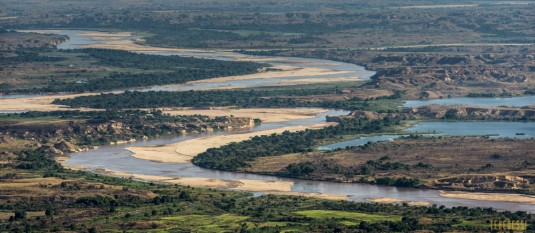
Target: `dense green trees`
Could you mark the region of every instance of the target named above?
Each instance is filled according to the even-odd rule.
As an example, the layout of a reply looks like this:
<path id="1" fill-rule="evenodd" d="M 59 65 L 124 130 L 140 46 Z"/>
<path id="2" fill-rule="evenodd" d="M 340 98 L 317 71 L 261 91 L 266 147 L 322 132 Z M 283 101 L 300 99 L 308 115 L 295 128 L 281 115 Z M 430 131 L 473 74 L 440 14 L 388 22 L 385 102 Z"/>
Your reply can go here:
<path id="1" fill-rule="evenodd" d="M 369 109 L 382 111 L 386 110 L 395 111 L 395 109 L 391 109 L 382 102 L 374 100 L 387 100 L 396 99 L 400 97 L 399 92 L 391 96 L 377 98 L 370 100 L 365 100 L 357 98 L 353 98 L 348 100 L 330 100 L 312 101 L 294 98 L 300 96 L 307 96 L 329 94 L 336 93 L 336 88 L 316 88 L 314 89 L 274 90 L 241 90 L 209 91 L 167 92 L 158 91 L 140 92 L 129 91 L 119 94 L 105 94 L 89 96 L 82 96 L 71 99 L 57 99 L 52 103 L 74 107 L 109 108 L 142 108 L 165 107 L 199 107 L 222 106 L 255 107 L 317 107 L 332 108 L 354 110 L 369 110 Z"/>
<path id="2" fill-rule="evenodd" d="M 88 60 L 92 61 L 97 60 L 92 64 L 84 64 L 90 67 L 97 65 L 106 69 L 121 68 L 121 72 L 88 73 L 86 69 L 77 71 L 65 71 L 74 76 L 83 74 L 87 77 L 82 80 L 63 77 L 60 73 L 53 73 L 48 77 L 43 75 L 39 78 L 47 80 L 32 87 L 15 88 L 7 86 L 1 87 L 5 92 L 13 91 L 25 93 L 32 92 L 85 92 L 100 91 L 152 86 L 156 85 L 179 84 L 191 81 L 227 76 L 243 75 L 257 73 L 260 69 L 271 65 L 250 62 L 232 61 L 186 57 L 142 54 L 119 50 L 97 49 L 79 49 L 62 51 L 52 56 L 41 55 L 45 52 L 51 52 L 45 49 L 15 51 L 16 56 L 0 56 L 0 63 L 5 66 L 31 62 L 41 62 L 37 64 L 47 67 L 58 66 L 60 67 L 66 65 L 53 62 L 69 61 L 72 52 L 78 55 L 77 59 L 84 61 Z"/>
<path id="3" fill-rule="evenodd" d="M 401 187 L 418 187 L 421 183 L 421 181 L 417 179 L 411 178 L 402 177 L 397 179 L 388 177 L 383 177 L 385 178 L 377 178 L 375 181 L 376 184 L 383 185 L 391 185 Z"/>
<path id="4" fill-rule="evenodd" d="M 32 189 L 40 188 L 41 198 L 13 199 L 0 204 L 0 211 L 13 214 L 10 220 L 0 222 L 0 231 L 58 231 L 65 230 L 85 232 L 96 232 L 96 228 L 103 231 L 130 230 L 129 226 L 143 226 L 157 221 L 167 223 L 171 220 L 197 216 L 192 220 L 204 225 L 203 219 L 224 216 L 240 223 L 234 224 L 220 223 L 226 230 L 234 232 L 240 230 L 243 223 L 250 232 L 275 232 L 294 229 L 306 232 L 403 232 L 419 230 L 429 230 L 437 232 L 450 231 L 483 231 L 488 229 L 487 220 L 497 220 L 506 219 L 531 221 L 535 216 L 522 212 L 498 212 L 490 208 L 470 208 L 462 207 L 446 208 L 442 206 L 418 207 L 344 201 L 319 200 L 306 197 L 265 195 L 258 197 L 242 192 L 232 192 L 213 189 L 202 189 L 180 186 L 149 183 L 98 175 L 87 172 L 64 169 L 52 159 L 53 154 L 39 150 L 28 149 L 23 151 L 15 151 L 16 159 L 10 160 L 11 164 L 3 164 L 2 168 L 11 169 L 25 178 L 29 174 L 36 177 L 56 177 L 64 179 L 61 183 L 53 185 L 46 184 Z M 396 119 L 387 119 L 382 122 L 362 120 L 342 122 L 339 127 L 332 127 L 322 130 L 314 130 L 261 137 L 257 144 L 246 144 L 253 147 L 251 151 L 269 144 L 274 152 L 283 151 L 278 146 L 290 146 L 285 141 L 304 143 L 346 132 L 368 132 L 379 129 L 383 126 L 396 123 Z M 106 119 L 121 118 L 132 119 L 142 116 L 140 111 L 125 112 L 93 112 L 57 111 L 55 112 L 33 112 L 10 115 L 30 119 L 38 117 L 59 117 L 65 119 L 91 117 Z M 361 220 L 352 218 L 334 217 L 314 218 L 301 215 L 298 211 L 340 211 L 349 216 L 354 213 L 381 217 L 376 220 Z M 393 179 L 377 179 L 377 183 L 401 186 L 418 186 L 418 180 L 403 178 Z M 290 165 L 288 171 L 305 175 L 315 172 L 316 168 L 309 163 Z M 393 163 L 388 163 L 388 157 L 384 157 L 376 161 L 370 162 L 370 166 L 386 169 L 404 169 Z M 187 224 L 173 224 L 155 225 L 153 229 L 174 229 L 178 231 L 190 231 L 195 228 Z M 35 217 L 27 213 L 46 212 L 48 217 Z M 157 111 L 147 115 L 155 115 L 155 120 L 167 117 Z M 59 195 L 45 196 L 48 192 L 54 192 L 58 190 L 66 191 Z M 297 147 L 296 150 L 308 150 L 309 148 Z M 21 179 L 11 176 L 5 179 Z M 96 213 L 75 215 L 72 213 Z M 262 223 L 278 223 L 272 225 Z M 531 224 L 528 229 L 533 229 Z"/>
<path id="5" fill-rule="evenodd" d="M 83 52 L 94 58 L 98 59 L 97 64 L 101 65 L 128 68 L 133 68 L 154 71 L 149 73 L 113 73 L 102 78 L 94 79 L 90 79 L 86 82 L 68 83 L 55 83 L 42 88 L 38 88 L 31 91 L 48 92 L 86 92 L 108 90 L 114 90 L 124 88 L 153 86 L 155 85 L 178 84 L 197 80 L 208 79 L 217 77 L 249 74 L 258 72 L 259 69 L 270 65 L 250 62 L 224 61 L 209 59 L 203 59 L 188 57 L 156 55 L 141 54 L 118 50 L 94 49 L 84 49 L 80 50 L 74 50 L 71 52 Z"/>
<path id="6" fill-rule="evenodd" d="M 240 168 L 247 167 L 249 162 L 259 157 L 274 156 L 312 151 L 318 140 L 333 138 L 341 135 L 362 133 L 362 134 L 380 131 L 383 127 L 393 125 L 399 123 L 399 119 L 386 118 L 382 120 L 370 120 L 361 118 L 359 119 L 350 119 L 342 121 L 338 125 L 316 130 L 307 129 L 302 131 L 294 132 L 286 131 L 279 135 L 274 134 L 267 136 L 256 136 L 248 140 L 237 143 L 233 143 L 217 148 L 211 148 L 195 157 L 192 162 L 197 165 L 203 167 L 227 170 L 236 170 Z M 294 168 L 302 172 L 311 172 L 307 167 L 302 166 Z"/>
<path id="7" fill-rule="evenodd" d="M 18 63 L 31 62 L 52 62 L 63 61 L 67 59 L 63 57 L 59 57 L 43 56 L 39 55 L 38 50 L 27 50 L 23 51 L 21 50 L 17 50 L 19 51 L 15 51 L 16 56 L 1 56 L 0 54 L 0 62 L 4 65 L 9 65 Z"/>
<path id="8" fill-rule="evenodd" d="M 236 33 L 216 30 L 202 30 L 196 29 L 178 28 L 173 29 L 154 29 L 151 31 L 155 34 L 144 39 L 149 44 L 168 47 L 182 47 L 205 48 L 207 47 L 207 42 L 212 41 L 233 41 L 244 40 L 241 36 Z"/>
<path id="9" fill-rule="evenodd" d="M 166 122 L 168 123 L 200 121 L 205 122 L 216 122 L 222 119 L 220 117 L 212 118 L 201 115 L 174 115 L 166 114 L 159 110 L 143 111 L 145 110 L 114 110 L 100 111 L 58 110 L 56 111 L 50 111 L 46 112 L 40 111 L 32 111 L 20 113 L 13 113 L 0 116 L 0 119 L 9 119 L 14 117 L 27 118 L 50 117 L 56 117 L 64 119 L 83 119 L 94 123 L 98 122 L 115 121 L 125 123 L 130 123 L 142 121 L 145 123 L 161 123 Z"/>
<path id="10" fill-rule="evenodd" d="M 197 69 L 205 70 L 214 72 L 218 71 L 220 76 L 226 76 L 252 73 L 256 72 L 259 68 L 267 67 L 270 65 L 251 62 L 225 61 L 225 60 L 207 59 L 173 55 L 168 56 L 164 55 L 136 53 L 122 50 L 98 49 L 78 49 L 70 51 L 76 53 L 81 52 L 85 53 L 94 58 L 98 59 L 97 64 L 109 66 L 150 70 L 170 70 Z"/>
<path id="11" fill-rule="evenodd" d="M 423 165 L 421 164 L 411 166 L 397 162 L 384 162 L 386 159 L 381 159 L 376 161 L 370 160 L 363 164 L 355 166 L 343 166 L 331 160 L 324 159 L 294 163 L 290 164 L 276 174 L 281 176 L 305 179 L 322 180 L 333 175 L 342 175 L 348 178 L 353 178 L 358 175 L 361 177 L 359 181 L 365 183 L 403 187 L 419 187 L 422 183 L 419 179 L 403 177 L 398 178 L 384 177 L 380 177 L 372 179 L 364 178 L 367 176 L 377 172 L 381 173 L 385 171 L 394 170 L 408 170 L 412 168 L 418 168 Z"/>
<path id="12" fill-rule="evenodd" d="M 40 169 L 52 170 L 57 175 L 84 188 L 69 191 L 68 196 L 57 196 L 53 198 L 32 198 L 28 200 L 11 201 L 0 204 L 0 210 L 13 214 L 9 221 L 0 221 L 0 231 L 29 231 L 74 230 L 82 232 L 100 230 L 105 232 L 119 229 L 123 230 L 132 225 L 142 226 L 144 222 L 153 223 L 157 221 L 168 222 L 165 217 L 176 218 L 198 216 L 190 221 L 202 221 L 205 214 L 207 218 L 217 218 L 222 215 L 241 224 L 229 224 L 222 218 L 220 225 L 226 225 L 228 231 L 237 232 L 243 223 L 247 222 L 248 232 L 276 232 L 292 229 L 307 232 L 405 232 L 424 230 L 437 232 L 452 231 L 485 231 L 489 229 L 488 220 L 524 220 L 530 223 L 528 230 L 533 229 L 531 222 L 535 217 L 525 212 L 498 212 L 490 208 L 447 207 L 434 205 L 427 207 L 400 205 L 391 205 L 361 202 L 323 200 L 296 196 L 266 195 L 255 197 L 248 193 L 224 191 L 215 189 L 204 189 L 181 186 L 156 184 L 93 174 L 88 172 L 67 170 L 60 167 L 44 167 Z M 167 230 L 172 229 L 187 231 L 195 230 L 188 223 L 178 224 L 172 224 L 154 227 Z M 50 213 L 53 208 L 54 218 L 36 218 L 26 212 L 46 211 Z M 325 216 L 309 217 L 298 213 L 304 211 L 324 211 Z M 45 163 L 53 163 L 47 154 L 39 153 L 38 157 Z M 150 192 L 158 195 L 151 198 L 141 198 L 139 193 Z M 91 190 L 90 185 L 96 183 L 105 184 L 105 188 Z M 333 210 L 347 215 L 347 217 L 328 216 Z M 61 187 L 53 186 L 46 188 L 52 191 Z M 73 216 L 73 213 L 97 213 Z M 350 217 L 358 213 L 364 219 Z M 83 193 L 85 189 L 85 194 L 75 197 L 70 195 Z M 108 195 L 98 194 L 98 191 L 108 192 Z M 244 216 L 233 220 L 233 216 Z M 373 216 L 372 220 L 366 220 L 368 216 Z M 261 224 L 263 223 L 285 223 L 283 224 Z M 113 187 L 124 187 L 119 190 Z"/>
<path id="13" fill-rule="evenodd" d="M 199 91 L 177 92 L 156 92 L 152 91 L 146 92 L 134 92 L 128 91 L 121 94 L 103 94 L 91 97 L 79 97 L 72 99 L 55 100 L 54 104 L 68 105 L 72 107 L 91 106 L 97 108 L 111 108 L 152 107 L 184 107 L 188 106 L 193 107 L 226 106 L 255 107 L 284 106 L 296 106 L 297 102 L 289 98 L 279 98 L 274 96 L 281 94 L 286 94 L 299 95 L 299 90 L 285 91 L 243 91 Z M 322 93 L 325 91 L 318 91 L 312 90 L 306 92 L 306 94 Z"/>

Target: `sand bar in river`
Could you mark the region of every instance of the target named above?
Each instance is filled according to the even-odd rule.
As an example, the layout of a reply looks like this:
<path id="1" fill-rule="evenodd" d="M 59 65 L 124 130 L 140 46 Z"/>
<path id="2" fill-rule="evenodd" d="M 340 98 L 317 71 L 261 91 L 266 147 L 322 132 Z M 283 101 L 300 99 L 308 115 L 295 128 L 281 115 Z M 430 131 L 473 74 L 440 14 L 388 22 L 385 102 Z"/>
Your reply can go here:
<path id="1" fill-rule="evenodd" d="M 235 190 L 257 192 L 290 192 L 293 182 L 274 181 L 254 180 L 226 180 L 211 178 L 183 177 L 172 177 L 137 174 L 132 174 L 123 172 L 104 169 L 99 169 L 97 172 L 114 176 L 162 183 L 185 185 L 197 187 L 212 188 L 221 188 Z"/>
<path id="2" fill-rule="evenodd" d="M 336 123 L 322 123 L 318 124 L 297 126 L 284 127 L 276 129 L 253 132 L 249 132 L 236 134 L 211 136 L 193 139 L 172 144 L 153 146 L 133 147 L 125 148 L 133 153 L 132 156 L 141 159 L 160 162 L 189 163 L 192 158 L 210 148 L 216 148 L 230 143 L 243 141 L 255 136 L 266 135 L 277 133 L 281 133 L 285 131 L 298 131 L 308 129 L 316 129 L 325 127 Z"/>
<path id="3" fill-rule="evenodd" d="M 480 193 L 474 192 L 452 191 L 441 191 L 440 194 L 442 197 L 455 198 L 469 199 L 478 200 L 488 201 L 513 202 L 521 203 L 534 204 L 535 206 L 535 196 L 531 195 L 520 194 L 504 193 Z"/>
<path id="4" fill-rule="evenodd" d="M 172 115 L 204 115 L 212 117 L 221 116 L 248 117 L 261 119 L 263 123 L 280 122 L 285 121 L 306 119 L 315 117 L 316 115 L 327 111 L 326 109 L 316 108 L 238 108 L 216 107 L 217 108 L 205 109 L 181 108 L 166 108 L 161 110 Z"/>
<path id="5" fill-rule="evenodd" d="M 74 109 L 72 108 L 68 108 L 65 106 L 51 104 L 56 99 L 62 99 L 73 98 L 79 96 L 91 95 L 95 95 L 98 93 L 86 93 L 84 94 L 70 94 L 43 96 L 34 96 L 22 98 L 0 98 L 0 111 L 44 111 L 67 110 L 85 110 L 82 108 Z"/>
<path id="6" fill-rule="evenodd" d="M 191 178 L 187 177 L 179 178 L 161 176 L 134 174 L 126 173 L 118 171 L 99 169 L 97 172 L 119 177 L 143 180 L 161 183 L 185 185 L 194 187 L 215 188 L 254 192 L 262 192 L 265 194 L 290 195 L 295 196 L 302 196 L 326 199 L 335 200 L 345 200 L 349 197 L 346 195 L 333 194 L 313 193 L 292 192 L 291 189 L 293 182 L 277 181 L 251 180 L 245 180 L 241 179 L 237 180 L 226 180 L 210 178 Z"/>

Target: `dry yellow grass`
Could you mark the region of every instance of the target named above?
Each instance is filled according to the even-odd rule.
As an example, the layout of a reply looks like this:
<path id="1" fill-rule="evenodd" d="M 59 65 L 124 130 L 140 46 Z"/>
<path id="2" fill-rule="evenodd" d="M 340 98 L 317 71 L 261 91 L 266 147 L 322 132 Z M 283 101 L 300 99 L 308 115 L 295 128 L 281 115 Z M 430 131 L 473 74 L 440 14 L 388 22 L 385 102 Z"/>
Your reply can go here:
<path id="1" fill-rule="evenodd" d="M 53 185 L 57 185 L 66 180 L 64 180 L 57 178 L 49 177 L 47 178 L 38 178 L 22 179 L 18 179 L 10 180 L 7 182 L 1 182 L 0 185 L 0 189 L 18 188 L 25 187 L 39 186 L 41 184 Z"/>

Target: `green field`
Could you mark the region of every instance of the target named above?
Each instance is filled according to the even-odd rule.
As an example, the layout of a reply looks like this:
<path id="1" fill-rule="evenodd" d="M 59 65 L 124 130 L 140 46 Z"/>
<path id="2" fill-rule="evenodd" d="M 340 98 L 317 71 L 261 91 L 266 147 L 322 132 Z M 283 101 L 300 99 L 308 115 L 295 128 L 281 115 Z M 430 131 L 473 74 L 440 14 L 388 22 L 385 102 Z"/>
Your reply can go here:
<path id="1" fill-rule="evenodd" d="M 357 225 L 358 222 L 370 222 L 393 221 L 401 221 L 402 217 L 393 215 L 395 216 L 377 214 L 361 213 L 341 211 L 327 210 L 308 210 L 306 211 L 299 211 L 294 213 L 298 214 L 303 215 L 310 218 L 317 219 L 324 219 L 322 220 L 331 219 L 344 220 L 343 223 L 347 225 Z"/>

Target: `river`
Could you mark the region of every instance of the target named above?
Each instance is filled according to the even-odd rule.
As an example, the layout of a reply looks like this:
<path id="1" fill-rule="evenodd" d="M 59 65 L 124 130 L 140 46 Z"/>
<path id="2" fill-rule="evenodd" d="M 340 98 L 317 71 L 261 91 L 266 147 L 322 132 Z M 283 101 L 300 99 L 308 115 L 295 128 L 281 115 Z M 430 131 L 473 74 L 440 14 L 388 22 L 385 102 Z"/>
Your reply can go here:
<path id="1" fill-rule="evenodd" d="M 230 80 L 211 82 L 192 82 L 185 85 L 173 85 L 157 86 L 145 88 L 136 88 L 131 90 L 144 91 L 183 91 L 235 87 L 245 88 L 250 87 L 273 86 L 291 82 L 297 82 L 304 79 L 312 80 L 315 79 L 328 79 L 332 81 L 338 81 L 335 79 L 344 79 L 351 78 L 355 81 L 360 80 L 367 80 L 376 73 L 365 69 L 364 67 L 353 64 L 328 60 L 290 57 L 263 56 L 247 55 L 235 52 L 214 50 L 181 50 L 163 51 L 159 48 L 149 49 L 152 47 L 146 46 L 147 49 L 138 52 L 149 54 L 173 56 L 171 55 L 210 59 L 251 61 L 256 62 L 267 63 L 276 67 L 281 65 L 297 69 L 304 68 L 322 69 L 331 72 L 327 74 L 315 74 L 311 73 L 304 75 L 297 75 L 290 73 L 285 75 L 268 78 L 262 77 L 237 80 Z M 76 30 L 58 30 L 55 34 L 67 35 L 71 39 L 57 46 L 60 49 L 73 49 L 90 46 L 100 43 L 106 43 L 110 42 L 98 36 L 90 36 L 96 32 Z M 137 36 L 123 36 L 119 35 L 113 40 L 138 40 Z"/>
<path id="2" fill-rule="evenodd" d="M 127 144 L 102 146 L 88 151 L 69 154 L 70 159 L 65 164 L 70 165 L 76 165 L 87 166 L 89 171 L 94 171 L 98 168 L 126 172 L 126 173 L 172 177 L 184 177 L 213 178 L 227 180 L 261 180 L 272 181 L 293 182 L 292 191 L 297 192 L 348 195 L 348 200 L 363 201 L 368 198 L 378 197 L 399 199 L 404 201 L 425 202 L 451 207 L 456 206 L 483 207 L 492 207 L 499 210 L 519 211 L 519 210 L 535 212 L 535 205 L 507 202 L 483 201 L 441 197 L 438 190 L 415 189 L 353 183 L 340 183 L 321 181 L 310 181 L 253 174 L 223 171 L 201 168 L 189 163 L 161 163 L 136 158 L 125 148 L 152 145 L 163 145 L 207 136 L 207 134 L 200 134 L 177 137 L 161 138 Z M 283 126 L 291 126 L 324 122 L 325 116 L 343 114 L 347 112 L 330 110 L 329 112 L 320 114 L 313 118 L 304 120 L 297 120 L 278 123 L 267 123 L 250 131 L 257 131 L 276 128 Z M 233 131 L 212 133 L 209 135 L 221 135 L 237 133 Z"/>
<path id="3" fill-rule="evenodd" d="M 403 107 L 418 107 L 435 104 L 440 105 L 458 105 L 471 106 L 494 107 L 500 106 L 517 107 L 521 107 L 535 104 L 535 96 L 518 96 L 516 97 L 490 98 L 478 97 L 462 97 L 442 99 L 422 100 L 412 100 L 406 101 L 403 105 Z"/>
<path id="4" fill-rule="evenodd" d="M 125 147 L 168 144 L 200 137 L 207 137 L 205 134 L 176 137 L 165 137 L 128 144 L 104 146 L 84 152 L 70 154 L 70 160 L 66 161 L 66 165 L 81 165 L 92 171 L 101 168 L 129 173 L 175 177 L 195 177 L 214 178 L 226 180 L 235 180 L 242 179 L 292 182 L 292 192 L 335 194 L 348 195 L 348 200 L 363 201 L 368 198 L 380 197 L 400 199 L 404 201 L 424 202 L 448 206 L 491 207 L 500 210 L 535 212 L 535 205 L 510 202 L 486 201 L 442 197 L 436 190 L 391 187 L 385 186 L 349 183 L 338 183 L 319 181 L 309 181 L 243 173 L 221 171 L 201 168 L 189 163 L 160 163 L 135 158 Z M 317 67 L 330 69 L 341 73 L 323 75 L 319 73 L 305 78 L 333 79 L 345 77 L 352 77 L 356 79 L 369 79 L 375 72 L 367 71 L 362 67 L 351 64 L 318 59 L 275 57 L 258 57 L 223 51 L 195 52 L 160 52 L 146 52 L 170 55 L 178 55 L 220 59 L 245 59 L 253 61 L 263 61 L 275 65 L 282 64 L 295 67 Z M 287 80 L 300 79 L 304 77 L 286 76 L 288 77 L 250 79 L 246 81 L 227 81 L 216 83 L 196 83 L 189 85 L 179 85 L 160 87 L 143 88 L 142 91 L 155 90 L 192 90 L 229 86 L 251 87 L 275 85 Z M 274 123 L 266 123 L 249 131 L 257 131 L 288 126 L 303 125 L 324 122 L 326 115 L 335 115 L 348 114 L 344 111 L 331 110 L 313 118 Z M 89 36 L 81 36 L 88 31 L 61 30 L 53 33 L 68 35 L 72 39 L 60 45 L 60 48 L 69 49 L 100 42 L 93 39 Z M 243 131 L 214 132 L 213 135 L 242 133 Z M 419 130 L 432 130 L 424 127 Z"/>
<path id="5" fill-rule="evenodd" d="M 402 132 L 407 135 L 420 133 L 425 136 L 483 136 L 487 135 L 492 138 L 535 138 L 535 122 L 491 122 L 487 121 L 483 122 L 479 121 L 471 121 L 461 122 L 457 121 L 453 122 L 442 122 L 433 121 L 429 122 L 421 122 L 410 127 Z M 355 139 L 318 147 L 319 150 L 332 150 L 340 148 L 345 148 L 349 146 L 358 146 L 363 145 L 369 142 L 390 141 L 402 136 L 403 135 L 380 135 L 376 136 L 362 137 Z"/>

